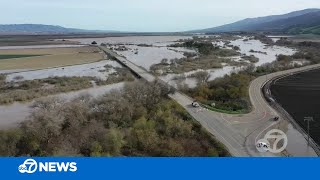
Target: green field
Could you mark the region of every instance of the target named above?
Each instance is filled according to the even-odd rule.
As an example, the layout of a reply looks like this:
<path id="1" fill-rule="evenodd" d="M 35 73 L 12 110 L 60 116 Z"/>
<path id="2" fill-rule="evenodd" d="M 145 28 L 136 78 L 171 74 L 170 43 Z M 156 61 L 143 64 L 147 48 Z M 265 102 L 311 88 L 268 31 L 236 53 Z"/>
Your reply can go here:
<path id="1" fill-rule="evenodd" d="M 7 54 L 1 55 L 0 53 L 0 60 L 5 59 L 21 58 L 30 57 L 41 56 L 43 55 L 28 55 L 14 54 Z"/>
<path id="2" fill-rule="evenodd" d="M 314 26 L 305 28 L 299 27 L 289 29 L 289 33 L 294 34 L 313 34 L 320 35 L 320 25 L 316 26 Z"/>

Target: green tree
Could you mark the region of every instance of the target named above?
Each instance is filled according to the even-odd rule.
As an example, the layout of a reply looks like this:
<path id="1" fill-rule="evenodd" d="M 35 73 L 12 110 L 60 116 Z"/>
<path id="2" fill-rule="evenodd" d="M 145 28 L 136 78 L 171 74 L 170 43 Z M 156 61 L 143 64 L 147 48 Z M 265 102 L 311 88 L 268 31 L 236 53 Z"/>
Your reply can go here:
<path id="1" fill-rule="evenodd" d="M 99 142 L 95 141 L 91 144 L 90 151 L 91 151 L 90 156 L 101 156 L 102 154 L 102 147 Z"/>
<path id="2" fill-rule="evenodd" d="M 121 149 L 124 144 L 125 144 L 124 137 L 120 130 L 112 128 L 113 129 L 108 130 L 107 134 L 105 136 L 105 140 L 103 144 L 103 148 L 104 152 L 106 152 L 112 156 L 117 156 L 121 155 Z"/>
<path id="3" fill-rule="evenodd" d="M 159 135 L 157 133 L 155 127 L 155 122 L 151 120 L 147 120 L 144 118 L 140 118 L 142 119 L 137 120 L 133 126 L 132 132 L 132 136 L 134 139 L 135 148 L 140 151 L 146 152 L 147 153 L 151 155 L 157 155 L 158 149 L 158 144 L 160 141 Z"/>

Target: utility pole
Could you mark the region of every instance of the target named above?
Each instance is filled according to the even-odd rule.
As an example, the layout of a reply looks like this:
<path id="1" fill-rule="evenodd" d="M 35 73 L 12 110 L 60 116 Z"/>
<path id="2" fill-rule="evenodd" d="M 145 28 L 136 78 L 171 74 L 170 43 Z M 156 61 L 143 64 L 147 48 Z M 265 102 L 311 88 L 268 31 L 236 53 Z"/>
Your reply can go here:
<path id="1" fill-rule="evenodd" d="M 308 140 L 308 147 L 310 144 L 310 140 L 309 142 L 310 138 L 310 121 L 313 121 L 313 117 L 304 117 L 304 121 L 307 121 L 307 126 Z"/>

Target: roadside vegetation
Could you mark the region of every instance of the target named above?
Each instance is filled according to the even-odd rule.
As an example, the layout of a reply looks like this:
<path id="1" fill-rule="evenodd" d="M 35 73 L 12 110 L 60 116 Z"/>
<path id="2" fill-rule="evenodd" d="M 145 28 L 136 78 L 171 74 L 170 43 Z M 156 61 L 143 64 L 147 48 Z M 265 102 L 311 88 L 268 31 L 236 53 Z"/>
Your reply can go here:
<path id="1" fill-rule="evenodd" d="M 206 80 L 210 78 L 204 74 L 197 78 L 198 83 L 197 87 L 184 89 L 183 91 L 201 103 L 205 105 L 209 108 L 213 110 L 221 110 L 227 112 L 236 112 L 243 113 L 248 112 L 251 108 L 248 90 L 249 85 L 254 76 L 253 76 L 245 71 L 242 71 L 238 73 L 232 73 L 231 75 L 227 75 L 221 78 L 217 78 L 211 82 Z"/>
<path id="2" fill-rule="evenodd" d="M 229 156 L 229 154 L 223 145 L 207 132 L 196 122 L 192 118 L 180 105 L 169 99 L 167 95 L 172 91 L 159 83 L 134 82 L 126 84 L 123 90 L 112 92 L 96 99 L 85 95 L 70 101 L 65 101 L 58 99 L 45 99 L 34 102 L 32 115 L 18 128 L 5 131 L 0 131 L 0 156 L 144 156 Z"/>

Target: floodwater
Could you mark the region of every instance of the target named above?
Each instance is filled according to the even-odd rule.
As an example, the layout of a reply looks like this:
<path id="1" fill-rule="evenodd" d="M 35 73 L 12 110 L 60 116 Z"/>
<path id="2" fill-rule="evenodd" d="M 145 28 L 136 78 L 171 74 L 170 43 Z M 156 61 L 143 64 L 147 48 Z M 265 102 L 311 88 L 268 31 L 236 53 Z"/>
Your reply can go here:
<path id="1" fill-rule="evenodd" d="M 117 37 L 95 38 L 68 39 L 71 41 L 76 41 L 82 44 L 91 44 L 91 42 L 95 41 L 99 44 L 103 43 L 115 45 L 122 44 L 130 50 L 126 51 L 115 51 L 120 55 L 122 55 L 137 65 L 149 70 L 152 65 L 160 63 L 162 59 L 166 58 L 168 60 L 176 58 L 181 58 L 186 57 L 182 54 L 185 52 L 194 52 L 196 51 L 184 48 L 172 48 L 167 46 L 171 44 L 178 43 L 179 40 L 184 39 L 189 39 L 193 37 L 189 36 L 126 36 L 124 37 Z M 139 44 L 153 45 L 153 47 L 146 47 L 136 46 Z"/>
<path id="2" fill-rule="evenodd" d="M 195 53 L 195 51 L 193 50 L 188 49 L 184 48 L 161 47 L 142 47 L 134 45 L 127 45 L 126 47 L 130 49 L 127 51 L 115 51 L 119 54 L 122 55 L 132 62 L 139 66 L 143 67 L 147 70 L 150 70 L 150 68 L 153 64 L 157 64 L 161 62 L 162 59 L 168 59 L 168 60 L 176 58 L 180 59 L 181 58 L 186 57 L 182 54 L 185 52 L 191 52 Z M 136 55 L 135 52 L 139 52 Z"/>
<path id="3" fill-rule="evenodd" d="M 277 55 L 281 54 L 286 55 L 293 55 L 296 51 L 290 48 L 277 46 L 268 46 L 264 44 L 258 40 L 254 40 L 242 41 L 249 37 L 243 37 L 233 41 L 232 40 L 230 44 L 235 46 L 239 46 L 241 54 L 249 55 L 253 55 L 258 58 L 259 58 L 259 62 L 255 63 L 255 66 L 260 66 L 266 63 L 270 63 L 276 60 Z M 224 67 L 220 69 L 215 69 L 205 70 L 211 75 L 209 80 L 212 80 L 218 77 L 224 77 L 222 76 L 232 73 L 230 72 L 235 72 L 239 71 L 242 67 L 235 67 L 224 65 Z M 186 75 L 194 73 L 194 71 L 181 74 L 170 74 L 159 77 L 167 82 L 168 82 L 172 85 L 176 86 L 177 80 L 173 80 L 176 75 L 185 75 L 187 78 L 181 82 L 186 84 L 191 88 L 196 86 L 196 80 L 193 78 L 189 78 Z M 226 48 L 227 50 L 232 48 L 225 46 L 225 42 L 221 41 L 216 41 L 211 44 Z M 227 57 L 234 61 L 240 61 L 242 57 L 238 56 L 233 57 Z M 250 52 L 250 50 L 253 50 L 257 52 Z M 249 62 L 245 60 L 244 62 Z M 257 53 L 260 51 L 261 53 Z M 202 70 L 197 70 L 200 71 Z"/>
<path id="4" fill-rule="evenodd" d="M 201 69 L 184 73 L 182 74 L 166 74 L 168 75 L 160 76 L 159 78 L 166 82 L 175 87 L 177 87 L 177 83 L 180 82 L 180 83 L 188 85 L 188 87 L 192 88 L 196 87 L 197 83 L 197 80 L 194 78 L 187 77 L 195 73 L 200 71 L 204 71 L 208 72 L 210 76 L 208 80 L 210 81 L 215 79 L 219 77 L 223 77 L 225 75 L 230 74 L 233 72 L 237 72 L 242 69 L 240 68 L 242 67 L 228 66 L 224 66 L 223 68 L 213 69 L 203 70 Z M 185 79 L 181 80 L 175 80 L 176 75 L 177 76 L 182 76 L 186 77 Z"/>
<path id="5" fill-rule="evenodd" d="M 270 63 L 276 60 L 277 56 L 281 54 L 286 55 L 293 55 L 296 51 L 290 48 L 277 46 L 268 46 L 264 44 L 258 40 L 254 40 L 242 41 L 246 38 L 241 38 L 243 39 L 238 39 L 234 41 L 231 41 L 230 45 L 239 46 L 240 48 L 240 53 L 243 54 L 249 55 L 253 55 L 258 58 L 259 58 L 259 62 L 255 63 L 256 66 L 261 66 L 261 65 L 266 63 Z M 262 53 L 250 52 L 250 50 L 259 51 L 264 52 Z M 265 53 L 267 54 L 262 54 Z"/>
<path id="6" fill-rule="evenodd" d="M 17 102 L 11 105 L 6 105 L 0 106 L 0 130 L 3 129 L 7 129 L 17 127 L 21 122 L 25 121 L 27 117 L 31 114 L 32 109 L 30 107 L 34 101 L 31 102 L 23 103 L 21 103 Z M 123 88 L 124 84 L 124 82 L 120 82 L 122 83 L 118 83 L 104 86 L 90 88 L 72 92 L 55 95 L 49 96 L 50 97 L 56 97 L 64 99 L 69 100 L 83 94 L 88 94 L 94 97 L 97 97 L 113 90 L 119 90 Z"/>
<path id="7" fill-rule="evenodd" d="M 38 70 L 27 71 L 15 73 L 8 74 L 7 77 L 7 82 L 10 81 L 18 81 L 14 78 L 19 76 L 24 78 L 18 80 L 20 81 L 23 80 L 46 79 L 44 78 L 55 77 L 65 77 L 63 76 L 70 77 L 74 76 L 81 77 L 86 76 L 95 77 L 99 78 L 103 80 L 107 80 L 107 76 L 117 71 L 113 68 L 116 67 L 122 67 L 118 62 L 109 60 L 105 60 L 101 61 L 92 63 L 77 65 L 69 66 L 54 68 Z M 112 67 L 106 69 L 104 65 L 108 65 Z"/>

